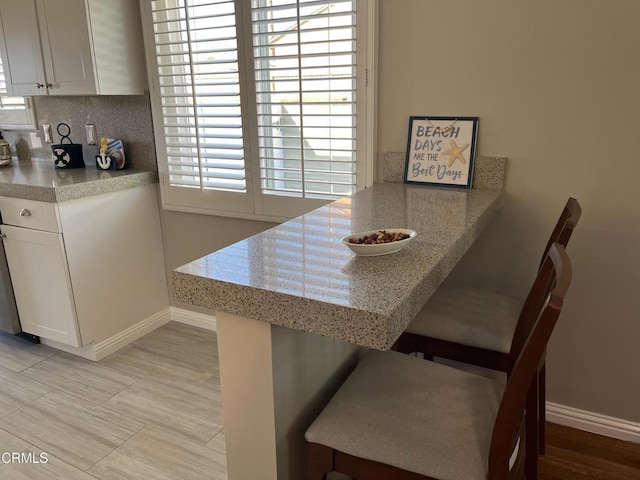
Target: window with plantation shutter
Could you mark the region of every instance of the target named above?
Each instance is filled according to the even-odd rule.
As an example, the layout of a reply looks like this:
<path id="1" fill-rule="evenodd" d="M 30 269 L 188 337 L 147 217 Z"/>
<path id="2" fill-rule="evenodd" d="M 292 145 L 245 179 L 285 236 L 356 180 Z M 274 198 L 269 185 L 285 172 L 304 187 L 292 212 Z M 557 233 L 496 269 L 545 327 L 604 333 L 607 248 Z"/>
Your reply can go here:
<path id="1" fill-rule="evenodd" d="M 164 208 L 225 215 L 261 216 L 273 219 L 289 218 L 348 194 L 371 183 L 372 155 L 371 125 L 373 90 L 367 92 L 366 75 L 372 36 L 370 32 L 373 2 L 348 0 L 141 0 L 151 82 L 152 106 Z"/>

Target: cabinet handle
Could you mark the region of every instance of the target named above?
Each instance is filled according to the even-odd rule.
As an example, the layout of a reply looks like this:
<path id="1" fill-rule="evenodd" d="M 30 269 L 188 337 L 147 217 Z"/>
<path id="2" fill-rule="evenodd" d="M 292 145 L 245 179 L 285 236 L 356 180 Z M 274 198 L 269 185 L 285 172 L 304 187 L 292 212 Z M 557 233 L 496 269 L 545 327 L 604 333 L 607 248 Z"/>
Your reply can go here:
<path id="1" fill-rule="evenodd" d="M 46 83 L 45 85 L 47 88 L 51 88 L 52 87 L 52 83 Z"/>
<path id="2" fill-rule="evenodd" d="M 23 217 L 26 216 L 31 216 L 31 211 L 26 208 L 24 208 L 20 210 L 19 215 Z"/>
<path id="3" fill-rule="evenodd" d="M 36 86 L 38 89 L 45 87 L 45 85 L 39 82 L 38 83 L 37 81 Z"/>

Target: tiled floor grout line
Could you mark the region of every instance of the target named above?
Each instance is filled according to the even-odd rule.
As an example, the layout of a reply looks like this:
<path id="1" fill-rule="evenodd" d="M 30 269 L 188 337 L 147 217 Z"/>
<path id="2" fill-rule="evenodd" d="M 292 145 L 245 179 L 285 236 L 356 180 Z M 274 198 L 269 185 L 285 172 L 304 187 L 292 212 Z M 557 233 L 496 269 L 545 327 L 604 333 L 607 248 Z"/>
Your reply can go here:
<path id="1" fill-rule="evenodd" d="M 205 442 L 204 441 L 203 446 L 205 446 L 213 440 L 224 428 L 224 426 L 222 426 L 214 435 Z"/>
<path id="2" fill-rule="evenodd" d="M 21 374 L 26 370 L 35 366 L 57 355 L 58 354 L 54 353 L 53 354 L 41 359 L 33 364 L 21 369 L 17 372 L 14 373 Z"/>
<path id="3" fill-rule="evenodd" d="M 32 400 L 18 409 L 11 412 L 4 417 L 20 412 L 25 407 L 30 406 L 43 397 L 53 392 L 58 392 L 76 397 L 78 396 L 59 388 L 51 386 L 30 378 L 27 374 L 23 375 L 23 372 L 36 365 L 57 355 L 58 354 L 54 354 L 30 366 L 23 369 L 19 372 L 13 372 L 31 381 L 43 385 L 44 387 L 51 388 L 51 390 Z M 85 469 L 79 467 L 71 464 L 59 458 L 57 460 L 88 474 L 87 470 L 91 468 L 127 442 L 134 436 L 149 425 L 141 421 L 142 427 L 136 431 L 126 440 L 112 449 L 101 458 Z M 16 434 L 3 429 L 1 423 L 3 416 L 0 419 L 0 429 L 13 436 L 27 443 L 34 448 L 42 449 L 36 445 Z M 82 398 L 80 399 L 90 404 L 118 413 L 113 410 L 101 404 Z M 110 398 L 117 395 L 133 384 L 129 384 Z M 98 478 L 92 475 L 91 475 L 92 478 Z"/>
<path id="4" fill-rule="evenodd" d="M 4 418 L 19 412 L 25 407 L 31 405 L 32 402 L 30 402 L 15 410 L 8 415 L 4 417 L 0 418 L 0 429 L 9 434 L 23 441 L 36 448 L 40 448 L 35 445 L 33 445 L 31 441 L 27 440 L 24 438 L 15 433 L 7 431 L 6 429 L 2 428 L 2 424 L 1 423 L 3 418 Z"/>
<path id="5" fill-rule="evenodd" d="M 89 470 L 102 461 L 118 449 L 122 447 L 128 442 L 129 442 L 139 433 L 143 430 L 149 426 L 145 423 L 141 421 L 141 422 L 143 426 L 132 435 L 126 440 L 119 445 L 117 446 L 101 458 L 95 462 L 90 466 L 83 470 L 87 473 L 89 473 L 88 470 Z"/>
<path id="6" fill-rule="evenodd" d="M 36 447 L 29 441 L 25 440 L 25 439 L 20 437 L 17 435 L 6 430 L 0 425 L 0 430 L 21 440 L 33 447 Z M 11 413 L 14 413 L 20 410 L 21 409 L 19 409 Z"/>
<path id="7" fill-rule="evenodd" d="M 120 444 L 117 445 L 95 462 L 85 469 L 65 461 L 57 457 L 57 460 L 88 474 L 93 478 L 97 478 L 89 473 L 88 470 L 128 442 L 136 435 L 149 426 L 148 424 L 138 420 L 142 424 L 141 428 L 136 430 L 131 436 Z M 44 396 L 54 392 L 60 392 L 68 395 L 77 396 L 73 394 L 55 387 L 50 387 L 53 389 L 48 392 L 35 399 L 9 414 L 10 415 L 16 413 L 35 402 Z M 44 451 L 42 448 L 19 436 L 14 433 L 5 431 L 0 424 L 0 429 L 27 443 L 33 448 L 37 448 Z M 111 411 L 117 413 L 116 411 L 101 404 L 92 402 L 91 400 L 81 399 L 91 404 Z M 131 386 L 129 384 L 125 389 Z M 28 450 L 26 449 L 22 451 Z"/>
<path id="8" fill-rule="evenodd" d="M 134 384 L 129 385 L 125 387 L 125 388 L 114 394 L 97 405 L 103 406 L 101 407 L 114 411 L 113 409 L 109 408 L 109 406 L 105 404 L 118 395 L 122 393 L 122 392 L 130 387 L 136 383 L 134 381 Z"/>
<path id="9" fill-rule="evenodd" d="M 110 400 L 124 392 L 126 390 L 132 387 L 145 378 L 146 378 L 146 375 L 141 376 L 143 377 L 138 378 L 134 381 L 126 386 L 103 401 L 99 404 L 105 408 L 114 411 L 113 409 L 104 404 L 110 401 Z M 118 369 L 114 367 L 107 365 L 101 364 L 104 366 L 106 366 L 114 370 L 124 374 L 130 374 L 123 369 Z"/>
<path id="10" fill-rule="evenodd" d="M 130 388 L 145 377 L 142 377 L 131 384 L 126 386 L 126 387 L 117 393 L 113 395 L 108 399 L 101 403 L 100 406 L 105 409 L 113 412 L 118 413 L 116 409 L 112 408 L 108 405 L 104 404 L 109 401 L 126 390 Z M 139 429 L 128 439 L 116 448 L 118 448 L 123 445 L 136 435 L 150 425 L 141 420 L 135 419 L 140 422 L 143 426 Z"/>

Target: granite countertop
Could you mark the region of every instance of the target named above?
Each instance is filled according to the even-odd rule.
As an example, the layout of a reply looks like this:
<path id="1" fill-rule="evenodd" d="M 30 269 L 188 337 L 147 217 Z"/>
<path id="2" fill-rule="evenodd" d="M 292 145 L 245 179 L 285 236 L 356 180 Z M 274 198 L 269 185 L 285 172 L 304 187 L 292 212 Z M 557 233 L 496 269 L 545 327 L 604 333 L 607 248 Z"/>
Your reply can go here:
<path id="1" fill-rule="evenodd" d="M 77 169 L 55 169 L 52 161 L 13 161 L 11 166 L 0 168 L 0 196 L 48 202 L 61 202 L 99 194 L 111 192 L 157 182 L 158 176 L 157 172 L 128 169 L 116 171 L 106 171 L 98 170 L 93 166 Z"/>
<path id="2" fill-rule="evenodd" d="M 361 191 L 182 266 L 173 272 L 173 289 L 175 300 L 379 349 L 388 350 L 502 206 L 502 190 L 466 190 L 404 185 L 400 183 L 381 183 Z M 408 228 L 417 231 L 417 237 L 401 252 L 377 257 L 357 257 L 340 241 L 344 235 L 381 228 Z"/>

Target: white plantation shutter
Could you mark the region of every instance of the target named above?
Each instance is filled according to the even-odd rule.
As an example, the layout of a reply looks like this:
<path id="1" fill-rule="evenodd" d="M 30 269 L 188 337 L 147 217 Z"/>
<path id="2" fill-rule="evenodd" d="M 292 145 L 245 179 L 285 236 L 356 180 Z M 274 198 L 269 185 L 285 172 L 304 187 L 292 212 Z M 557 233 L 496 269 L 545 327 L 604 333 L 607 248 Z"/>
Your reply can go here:
<path id="1" fill-rule="evenodd" d="M 360 17 L 372 3 L 359 3 L 359 13 L 354 0 L 141 0 L 146 32 L 156 142 L 162 183 L 163 204 L 166 208 L 224 215 L 290 217 L 352 192 L 367 184 L 357 176 L 363 171 L 362 136 L 359 129 L 364 126 L 360 102 L 366 95 L 356 96 L 356 90 L 364 87 L 364 42 L 356 43 L 358 17 L 361 27 L 375 16 Z"/>
<path id="2" fill-rule="evenodd" d="M 263 193 L 311 198 L 335 198 L 355 191 L 356 139 L 356 61 L 355 0 L 318 1 L 274 0 L 252 0 L 252 18 L 261 185 Z"/>
<path id="3" fill-rule="evenodd" d="M 246 176 L 242 128 L 235 9 L 233 1 L 197 0 L 158 0 L 152 2 L 153 24 L 160 95 L 169 184 L 173 186 L 246 192 Z"/>

